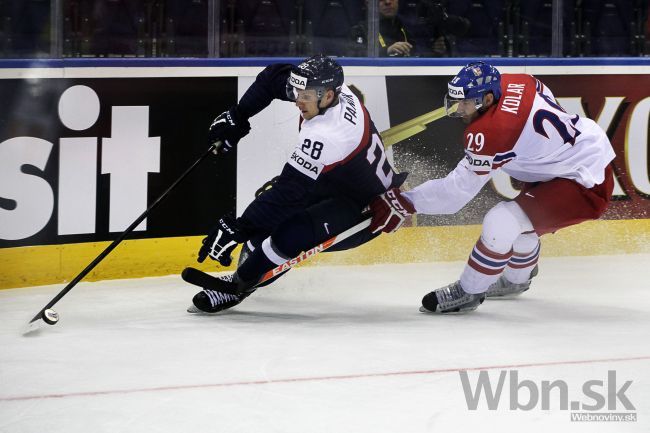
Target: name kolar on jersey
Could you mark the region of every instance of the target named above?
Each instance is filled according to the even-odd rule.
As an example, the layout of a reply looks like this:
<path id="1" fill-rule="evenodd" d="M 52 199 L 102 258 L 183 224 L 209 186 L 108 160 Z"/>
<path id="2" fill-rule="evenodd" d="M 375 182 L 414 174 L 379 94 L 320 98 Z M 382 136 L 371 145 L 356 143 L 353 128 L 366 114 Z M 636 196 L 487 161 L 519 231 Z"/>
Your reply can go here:
<path id="1" fill-rule="evenodd" d="M 291 154 L 291 161 L 296 165 L 300 167 L 309 172 L 314 174 L 313 178 L 315 179 L 319 174 L 319 168 L 311 162 L 307 160 L 301 156 L 295 151 Z"/>
<path id="2" fill-rule="evenodd" d="M 522 96 L 525 89 L 525 84 L 509 83 L 506 90 L 506 95 L 505 95 L 502 103 L 501 110 L 510 113 L 514 114 L 518 114 L 518 109 L 521 103 Z"/>

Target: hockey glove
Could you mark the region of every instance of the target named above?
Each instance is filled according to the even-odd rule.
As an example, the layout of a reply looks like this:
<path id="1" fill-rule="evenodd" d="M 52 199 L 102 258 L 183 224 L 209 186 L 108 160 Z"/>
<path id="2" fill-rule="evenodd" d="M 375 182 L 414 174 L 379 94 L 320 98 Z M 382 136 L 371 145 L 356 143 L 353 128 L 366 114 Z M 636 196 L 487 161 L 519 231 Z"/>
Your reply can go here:
<path id="1" fill-rule="evenodd" d="M 417 212 L 414 207 L 402 194 L 399 188 L 393 188 L 373 199 L 370 204 L 370 208 L 372 215 L 371 223 L 369 228 L 372 233 L 380 231 L 391 233 L 399 229 L 407 217 Z"/>
<path id="2" fill-rule="evenodd" d="M 216 150 L 217 154 L 225 153 L 234 148 L 241 138 L 247 135 L 251 128 L 248 120 L 240 118 L 235 107 L 224 112 L 214 119 L 209 129 L 208 136 L 208 145 L 214 145 L 221 141 L 221 145 Z"/>
<path id="3" fill-rule="evenodd" d="M 232 262 L 231 253 L 238 244 L 246 241 L 245 235 L 237 227 L 236 219 L 230 214 L 221 218 L 217 224 L 203 241 L 203 244 L 198 253 L 198 262 L 202 263 L 207 256 L 225 266 L 229 266 Z"/>

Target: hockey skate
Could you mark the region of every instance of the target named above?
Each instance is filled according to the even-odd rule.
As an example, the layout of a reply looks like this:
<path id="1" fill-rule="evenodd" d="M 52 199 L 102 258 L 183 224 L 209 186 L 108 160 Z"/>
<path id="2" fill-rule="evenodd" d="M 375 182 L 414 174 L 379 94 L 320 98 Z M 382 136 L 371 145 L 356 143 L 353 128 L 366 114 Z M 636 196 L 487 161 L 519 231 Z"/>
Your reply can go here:
<path id="1" fill-rule="evenodd" d="M 221 286 L 213 285 L 209 288 L 206 287 L 200 292 L 195 295 L 192 300 L 192 305 L 186 310 L 190 313 L 216 313 L 233 307 L 241 303 L 245 298 L 249 296 L 252 292 L 243 293 L 238 295 L 227 293 L 236 290 L 237 282 L 233 281 L 234 274 L 216 278 L 212 281 L 219 281 Z M 219 288 L 221 288 L 225 291 L 219 291 Z"/>
<path id="2" fill-rule="evenodd" d="M 420 312 L 435 313 L 456 313 L 474 311 L 485 299 L 485 294 L 470 294 L 465 292 L 461 286 L 459 280 L 449 285 L 431 292 L 424 297 L 420 308 Z"/>
<path id="3" fill-rule="evenodd" d="M 536 265 L 531 272 L 529 279 L 526 282 L 517 284 L 509 281 L 502 274 L 497 281 L 488 288 L 486 295 L 488 298 L 507 299 L 513 298 L 521 294 L 530 288 L 531 281 L 538 273 L 538 266 Z"/>

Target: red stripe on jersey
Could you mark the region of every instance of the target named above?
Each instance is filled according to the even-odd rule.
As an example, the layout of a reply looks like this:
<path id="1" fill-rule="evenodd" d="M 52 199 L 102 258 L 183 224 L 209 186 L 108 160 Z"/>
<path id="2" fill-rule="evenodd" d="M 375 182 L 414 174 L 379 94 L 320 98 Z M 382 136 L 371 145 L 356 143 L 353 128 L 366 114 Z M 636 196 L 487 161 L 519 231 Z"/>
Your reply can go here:
<path id="1" fill-rule="evenodd" d="M 346 158 L 333 164 L 327 165 L 323 168 L 322 173 L 326 173 L 334 168 L 339 165 L 343 165 L 353 158 L 364 149 L 368 147 L 370 143 L 370 117 L 364 105 L 359 101 L 361 106 L 364 117 L 364 131 L 359 144 Z"/>
<path id="2" fill-rule="evenodd" d="M 513 251 L 511 250 L 504 254 L 497 253 L 492 251 L 486 247 L 483 243 L 481 239 L 479 239 L 476 244 L 476 248 L 484 255 L 492 259 L 499 261 L 507 260 L 512 257 Z"/>

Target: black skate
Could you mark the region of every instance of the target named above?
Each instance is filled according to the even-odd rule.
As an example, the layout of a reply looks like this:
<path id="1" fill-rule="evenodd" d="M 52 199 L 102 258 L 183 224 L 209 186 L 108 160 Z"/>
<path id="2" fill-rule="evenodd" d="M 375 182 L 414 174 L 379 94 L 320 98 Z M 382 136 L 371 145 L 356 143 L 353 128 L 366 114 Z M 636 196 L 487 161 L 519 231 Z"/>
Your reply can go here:
<path id="1" fill-rule="evenodd" d="M 538 273 L 538 266 L 536 265 L 531 272 L 529 279 L 526 282 L 517 284 L 507 280 L 504 275 L 500 276 L 499 280 L 490 286 L 485 294 L 489 298 L 494 298 L 507 299 L 516 297 L 526 291 L 530 288 L 531 281 Z"/>
<path id="2" fill-rule="evenodd" d="M 214 278 L 213 282 L 219 281 L 222 286 L 224 291 L 220 291 L 216 284 L 212 284 L 209 288 L 205 288 L 194 296 L 192 300 L 192 305 L 186 310 L 191 313 L 216 313 L 234 307 L 243 301 L 252 292 L 244 293 L 238 295 L 227 293 L 236 289 L 237 283 L 233 281 L 234 274 L 231 275 Z"/>
<path id="3" fill-rule="evenodd" d="M 470 294 L 465 292 L 461 286 L 459 280 L 447 286 L 439 289 L 438 289 L 424 296 L 419 312 L 456 313 L 474 311 L 485 299 L 485 294 Z"/>

